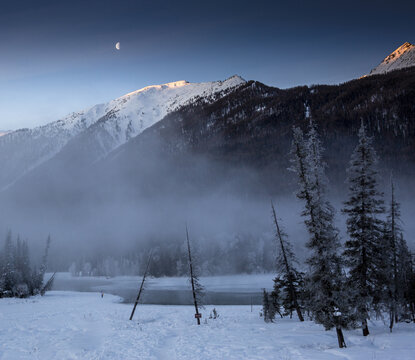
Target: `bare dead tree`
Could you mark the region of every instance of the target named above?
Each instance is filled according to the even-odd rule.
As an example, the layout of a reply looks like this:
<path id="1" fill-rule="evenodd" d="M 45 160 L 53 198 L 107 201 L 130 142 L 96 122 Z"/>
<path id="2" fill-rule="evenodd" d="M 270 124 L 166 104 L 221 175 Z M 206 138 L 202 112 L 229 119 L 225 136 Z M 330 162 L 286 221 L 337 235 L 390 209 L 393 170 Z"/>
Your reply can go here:
<path id="1" fill-rule="evenodd" d="M 296 310 L 298 317 L 300 321 L 304 321 L 300 306 L 299 307 L 297 292 L 295 283 L 296 279 L 296 272 L 291 263 L 294 257 L 293 253 L 289 247 L 290 244 L 284 238 L 280 228 L 276 214 L 275 208 L 273 202 L 271 201 L 272 212 L 273 214 L 274 223 L 276 227 L 276 236 L 279 243 L 280 249 L 280 257 L 279 261 L 283 267 L 282 271 L 288 283 L 288 287 L 290 302 Z"/>
<path id="2" fill-rule="evenodd" d="M 203 290 L 203 286 L 200 284 L 199 279 L 197 275 L 194 270 L 192 259 L 192 258 L 188 229 L 186 225 L 186 235 L 188 254 L 189 265 L 190 277 L 189 281 L 190 280 L 192 288 L 192 292 L 195 310 L 195 317 L 197 321 L 197 324 L 200 325 L 200 321 L 201 315 L 199 312 L 199 307 L 202 294 Z"/>
<path id="3" fill-rule="evenodd" d="M 53 273 L 53 274 L 46 283 L 43 287 L 40 292 L 41 296 L 44 296 L 46 292 L 46 291 L 50 291 L 53 285 L 54 279 L 56 275 L 56 272 Z"/>
<path id="4" fill-rule="evenodd" d="M 148 258 L 147 264 L 143 276 L 139 290 L 131 315 L 129 320 L 132 320 L 137 306 L 139 302 L 141 295 L 144 289 L 144 285 L 148 274 L 149 268 L 151 262 L 152 256 L 152 251 L 150 251 Z"/>

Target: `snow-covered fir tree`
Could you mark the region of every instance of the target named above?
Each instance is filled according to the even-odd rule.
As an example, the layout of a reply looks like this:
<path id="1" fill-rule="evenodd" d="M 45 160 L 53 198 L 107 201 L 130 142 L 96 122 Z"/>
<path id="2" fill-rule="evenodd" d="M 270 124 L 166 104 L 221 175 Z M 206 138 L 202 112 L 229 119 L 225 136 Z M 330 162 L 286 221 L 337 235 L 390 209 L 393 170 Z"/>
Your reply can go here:
<path id="1" fill-rule="evenodd" d="M 321 324 L 327 329 L 336 328 L 338 339 L 339 347 L 346 347 L 343 335 L 342 328 L 348 328 L 351 320 L 348 313 L 348 305 L 344 285 L 344 277 L 341 258 L 338 253 L 340 246 L 338 231 L 334 225 L 334 209 L 326 198 L 326 189 L 325 164 L 322 159 L 323 148 L 314 123 L 311 121 L 306 141 L 300 128 L 293 128 L 292 161 L 291 170 L 297 174 L 299 187 L 297 197 L 305 203 L 302 215 L 305 219 L 305 223 L 310 237 L 306 245 L 310 249 L 311 254 L 307 261 L 309 269 L 306 279 L 306 284 L 310 298 L 309 305 L 315 321 Z"/>
<path id="2" fill-rule="evenodd" d="M 378 284 L 383 282 L 382 274 L 384 267 L 382 263 L 385 246 L 383 239 L 383 223 L 380 216 L 384 211 L 382 193 L 378 190 L 377 169 L 376 171 L 377 158 L 376 153 L 372 145 L 372 138 L 367 135 L 363 122 L 358 133 L 359 141 L 351 157 L 350 165 L 347 171 L 348 175 L 349 196 L 343 211 L 347 216 L 347 232 L 349 237 L 345 244 L 344 256 L 349 270 L 349 283 L 348 288 L 352 290 L 353 305 L 356 319 L 361 322 L 364 337 L 369 334 L 367 322 L 372 303 L 380 297 L 381 286 Z"/>
<path id="3" fill-rule="evenodd" d="M 276 304 L 273 298 L 266 290 L 267 289 L 263 289 L 263 317 L 265 322 L 274 322 L 275 316 L 278 311 Z"/>

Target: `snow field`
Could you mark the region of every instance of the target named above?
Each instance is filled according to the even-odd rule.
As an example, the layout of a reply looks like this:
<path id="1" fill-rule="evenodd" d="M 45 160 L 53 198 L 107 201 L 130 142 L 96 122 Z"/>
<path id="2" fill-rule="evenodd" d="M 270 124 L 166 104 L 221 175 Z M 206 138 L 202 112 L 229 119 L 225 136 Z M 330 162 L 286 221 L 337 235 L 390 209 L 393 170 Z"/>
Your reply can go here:
<path id="1" fill-rule="evenodd" d="M 254 306 L 252 313 L 249 306 L 215 306 L 220 316 L 217 320 L 207 319 L 214 306 L 208 306 L 203 311 L 202 325 L 197 326 L 194 317 L 194 307 L 188 306 L 138 305 L 133 322 L 128 320 L 133 305 L 122 304 L 119 297 L 105 294 L 103 299 L 99 293 L 84 293 L 52 291 L 45 296 L 26 299 L 0 299 L 0 359 L 86 359 L 251 359 L 316 359 L 320 360 L 337 359 L 412 359 L 415 352 L 415 324 L 398 324 L 391 335 L 386 325 L 379 321 L 369 323 L 372 334 L 364 339 L 359 329 L 345 332 L 348 349 L 338 349 L 335 331 L 326 331 L 320 326 L 308 321 L 301 323 L 293 319 L 279 319 L 273 324 L 267 324 L 258 316 L 261 306 Z"/>

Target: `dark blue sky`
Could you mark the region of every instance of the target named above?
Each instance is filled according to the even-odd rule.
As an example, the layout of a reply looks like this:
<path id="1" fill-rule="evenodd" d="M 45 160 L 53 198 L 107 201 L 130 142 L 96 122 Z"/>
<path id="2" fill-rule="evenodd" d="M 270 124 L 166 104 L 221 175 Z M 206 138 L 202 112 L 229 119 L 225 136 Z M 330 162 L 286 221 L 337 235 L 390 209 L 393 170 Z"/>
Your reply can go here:
<path id="1" fill-rule="evenodd" d="M 114 98 L 148 85 L 180 80 L 198 82 L 224 79 L 234 74 L 283 88 L 304 84 L 325 83 L 329 84 L 342 82 L 367 73 L 392 51 L 406 41 L 415 42 L 415 1 L 335 1 L 302 1 L 298 0 L 282 1 L 209 1 L 139 0 L 23 1 L 0 4 L 0 129 L 13 129 L 43 124 L 57 119 L 67 114 Z M 116 41 L 121 41 L 121 51 L 114 49 Z"/>

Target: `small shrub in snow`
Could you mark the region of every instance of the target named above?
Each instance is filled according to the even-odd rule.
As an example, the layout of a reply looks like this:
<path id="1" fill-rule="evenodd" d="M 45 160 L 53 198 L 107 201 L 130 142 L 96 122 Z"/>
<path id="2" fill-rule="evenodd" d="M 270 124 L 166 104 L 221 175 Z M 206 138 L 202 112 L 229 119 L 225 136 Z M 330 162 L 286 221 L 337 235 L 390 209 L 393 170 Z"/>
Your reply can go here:
<path id="1" fill-rule="evenodd" d="M 210 314 L 209 319 L 217 319 L 219 316 L 219 314 L 218 314 L 216 309 L 214 308 Z"/>

